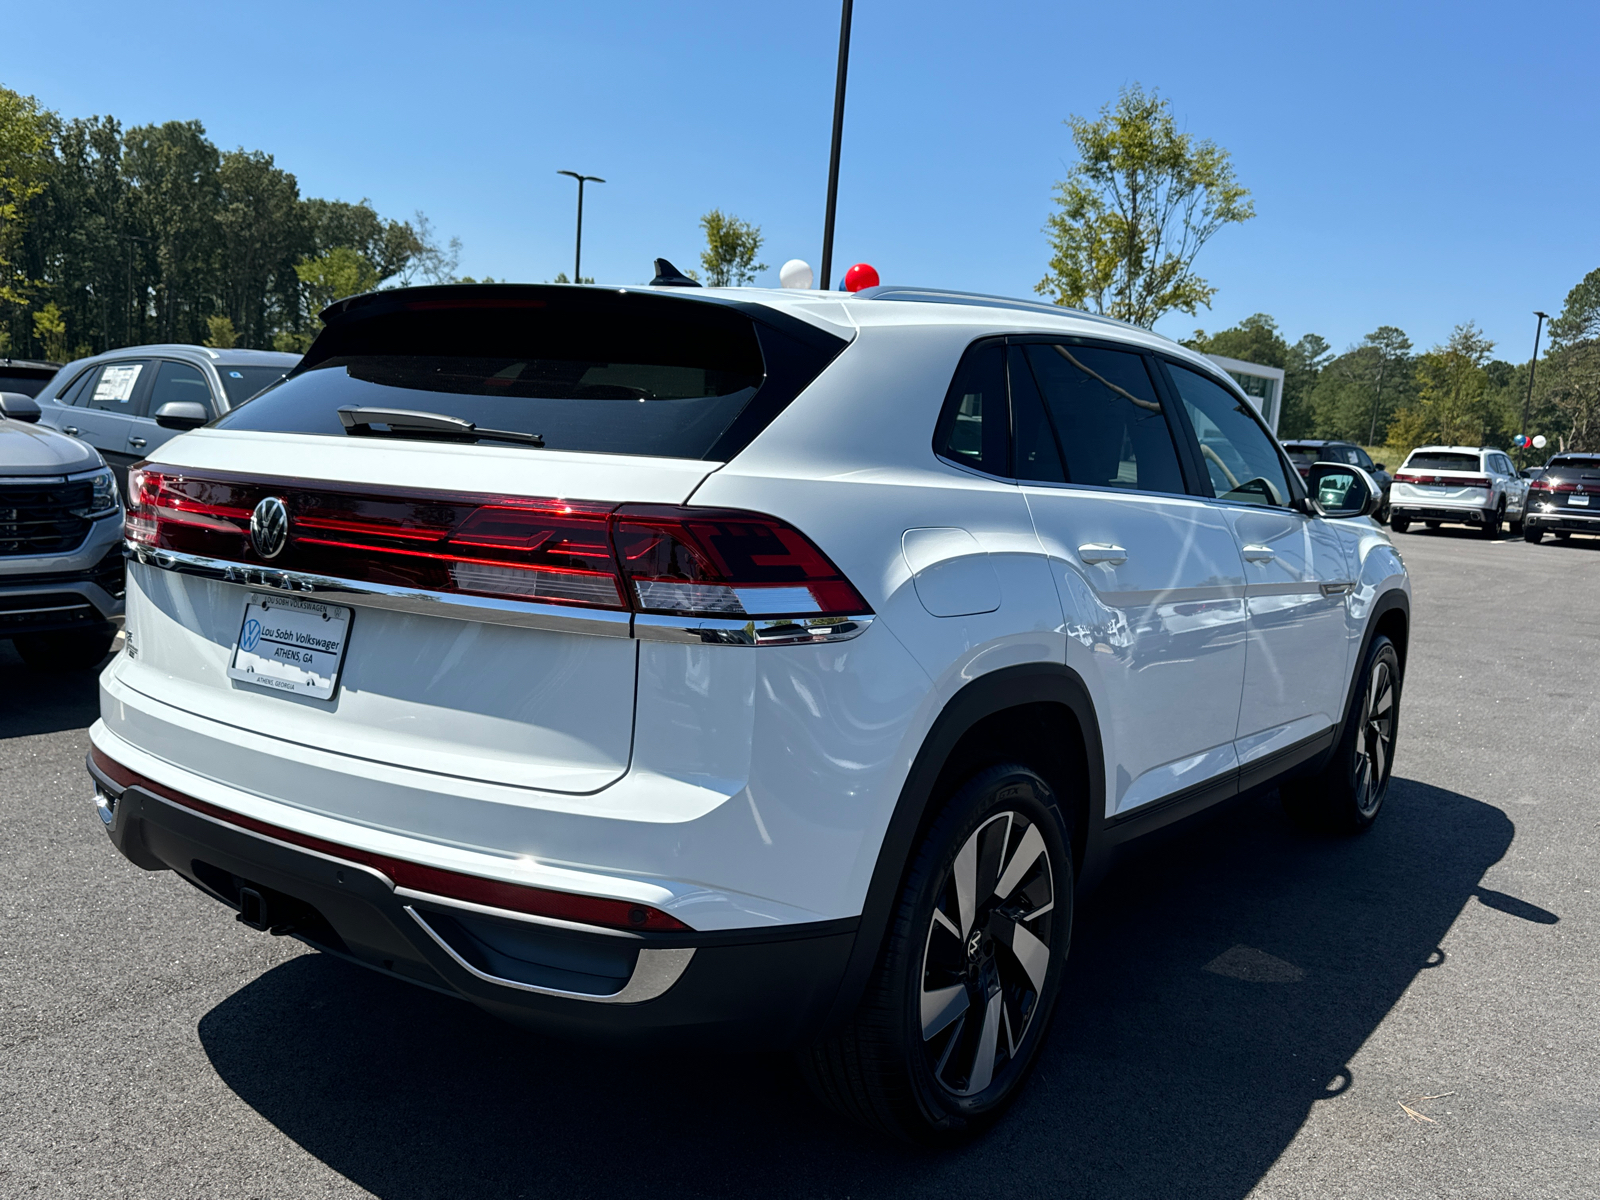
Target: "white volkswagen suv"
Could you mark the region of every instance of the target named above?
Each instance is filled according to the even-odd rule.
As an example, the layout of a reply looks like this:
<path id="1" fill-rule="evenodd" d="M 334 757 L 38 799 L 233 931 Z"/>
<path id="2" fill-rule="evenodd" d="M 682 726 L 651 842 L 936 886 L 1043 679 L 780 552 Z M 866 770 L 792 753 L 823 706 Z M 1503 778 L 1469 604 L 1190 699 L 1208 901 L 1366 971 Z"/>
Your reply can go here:
<path id="1" fill-rule="evenodd" d="M 1358 468 L 1320 463 L 1307 490 L 1246 398 L 1207 360 L 1145 330 L 1044 305 L 887 287 L 855 294 L 472 285 L 388 291 L 335 304 L 312 351 L 285 381 L 136 466 L 129 478 L 127 648 L 106 671 L 90 761 L 100 815 L 120 852 L 146 870 L 171 869 L 238 913 L 238 919 L 548 1031 L 795 1047 L 818 1092 L 849 1114 L 902 1137 L 939 1141 L 978 1130 L 1013 1096 L 1038 1052 L 1063 972 L 1076 893 L 1131 837 L 1273 784 L 1301 818 L 1349 831 L 1372 823 L 1389 783 L 1409 622 L 1406 569 L 1370 513 L 1377 489 Z"/>

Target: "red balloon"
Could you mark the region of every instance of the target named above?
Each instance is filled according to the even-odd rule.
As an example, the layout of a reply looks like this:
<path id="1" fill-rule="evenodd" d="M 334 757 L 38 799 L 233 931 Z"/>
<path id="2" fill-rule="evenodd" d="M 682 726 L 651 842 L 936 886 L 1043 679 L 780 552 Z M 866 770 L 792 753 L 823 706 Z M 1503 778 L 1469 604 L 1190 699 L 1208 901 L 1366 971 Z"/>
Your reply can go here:
<path id="1" fill-rule="evenodd" d="M 844 281 L 845 290 L 852 293 L 868 288 L 880 286 L 880 281 L 878 273 L 870 264 L 858 263 L 849 268 L 845 274 Z"/>

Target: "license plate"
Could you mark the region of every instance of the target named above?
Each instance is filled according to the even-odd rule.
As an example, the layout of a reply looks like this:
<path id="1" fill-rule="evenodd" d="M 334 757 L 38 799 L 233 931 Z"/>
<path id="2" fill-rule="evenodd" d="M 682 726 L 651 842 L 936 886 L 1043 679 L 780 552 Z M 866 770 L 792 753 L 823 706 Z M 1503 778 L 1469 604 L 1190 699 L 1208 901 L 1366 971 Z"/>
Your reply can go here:
<path id="1" fill-rule="evenodd" d="M 1568 502 L 1570 506 L 1589 506 L 1589 495 L 1576 495 L 1570 496 Z"/>
<path id="2" fill-rule="evenodd" d="M 241 628 L 227 672 L 228 677 L 268 689 L 330 700 L 335 692 L 352 616 L 351 609 L 288 596 L 252 594 L 247 601 Z"/>

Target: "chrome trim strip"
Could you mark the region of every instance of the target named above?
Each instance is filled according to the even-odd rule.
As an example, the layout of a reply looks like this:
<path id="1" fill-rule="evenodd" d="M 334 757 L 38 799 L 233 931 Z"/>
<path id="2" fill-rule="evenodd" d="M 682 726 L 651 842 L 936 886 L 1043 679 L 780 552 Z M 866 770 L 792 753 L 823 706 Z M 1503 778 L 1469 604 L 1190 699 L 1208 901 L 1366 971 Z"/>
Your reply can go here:
<path id="1" fill-rule="evenodd" d="M 514 920 L 590 934 L 594 934 L 641 942 L 644 938 L 638 933 L 491 906 L 396 886 L 394 890 L 396 895 L 404 899 L 451 908 L 494 917 Z"/>
<path id="2" fill-rule="evenodd" d="M 646 948 L 639 951 L 634 971 L 622 989 L 610 995 L 598 995 L 538 986 L 491 975 L 473 966 L 433 930 L 423 917 L 409 904 L 404 909 L 425 933 L 459 966 L 481 981 L 532 993 L 603 1004 L 633 1004 L 657 998 L 671 988 L 683 974 L 695 954 L 695 948 L 654 949 Z"/>
<path id="3" fill-rule="evenodd" d="M 142 564 L 164 570 L 248 586 L 315 594 L 321 599 L 414 614 L 554 631 L 677 643 L 752 646 L 831 643 L 849 640 L 863 632 L 875 618 L 871 613 L 843 618 L 723 619 L 664 616 L 612 610 L 584 609 L 455 593 L 443 593 L 241 563 L 124 542 L 126 556 Z"/>
<path id="4" fill-rule="evenodd" d="M 870 614 L 841 618 L 721 619 L 639 614 L 634 617 L 633 635 L 636 639 L 660 642 L 749 646 L 817 644 L 846 641 L 860 635 L 876 619 Z"/>
<path id="5" fill-rule="evenodd" d="M 516 601 L 379 584 L 268 567 L 259 567 L 191 554 L 125 543 L 125 554 L 139 563 L 170 571 L 250 586 L 316 594 L 319 598 L 414 614 L 600 636 L 629 637 L 630 614 L 626 611 L 574 609 L 528 601 Z"/>

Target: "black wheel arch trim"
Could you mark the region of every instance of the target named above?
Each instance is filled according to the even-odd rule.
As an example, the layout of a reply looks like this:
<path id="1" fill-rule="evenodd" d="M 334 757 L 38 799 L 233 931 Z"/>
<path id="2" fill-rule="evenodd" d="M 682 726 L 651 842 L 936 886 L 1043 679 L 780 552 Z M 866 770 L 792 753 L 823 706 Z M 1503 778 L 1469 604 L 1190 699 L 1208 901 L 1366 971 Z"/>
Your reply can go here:
<path id="1" fill-rule="evenodd" d="M 1357 685 L 1382 619 L 1390 612 L 1398 610 L 1402 615 L 1406 632 L 1404 638 L 1395 645 L 1400 668 L 1396 686 L 1397 698 L 1403 695 L 1411 625 L 1410 600 L 1403 588 L 1394 587 L 1385 592 L 1375 601 L 1367 617 L 1358 654 L 1349 675 L 1346 698 L 1341 714 L 1340 723 L 1334 727 L 1335 735 L 1334 740 L 1317 764 L 1317 770 L 1324 766 L 1328 757 L 1337 747 L 1340 732 L 1344 730 L 1350 718 L 1351 708 L 1358 701 Z"/>
<path id="2" fill-rule="evenodd" d="M 999 669 L 971 681 L 951 698 L 928 730 L 904 782 L 877 857 L 849 961 L 824 1027 L 835 1028 L 854 1012 L 880 954 L 918 837 L 933 814 L 933 803 L 946 763 L 963 736 L 981 721 L 1004 710 L 1037 703 L 1061 704 L 1071 712 L 1082 736 L 1087 780 L 1085 841 L 1081 857 L 1084 864 L 1099 857 L 1104 825 L 1105 799 L 1104 755 L 1097 716 L 1086 685 L 1075 671 L 1061 663 L 1033 663 Z M 1072 829 L 1062 831 L 1070 846 Z"/>

